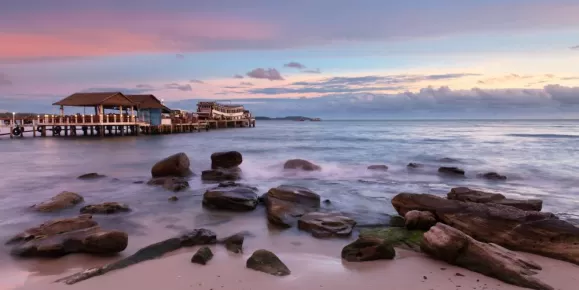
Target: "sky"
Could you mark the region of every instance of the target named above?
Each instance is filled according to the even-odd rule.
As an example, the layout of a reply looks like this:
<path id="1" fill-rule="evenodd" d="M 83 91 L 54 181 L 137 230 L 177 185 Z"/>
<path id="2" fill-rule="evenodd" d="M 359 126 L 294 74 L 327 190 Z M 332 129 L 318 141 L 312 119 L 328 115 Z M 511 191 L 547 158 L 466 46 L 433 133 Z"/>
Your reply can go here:
<path id="1" fill-rule="evenodd" d="M 154 94 L 172 108 L 194 110 L 197 100 L 213 100 L 244 104 L 256 115 L 269 116 L 303 115 L 330 119 L 509 118 L 579 118 L 579 16 L 579 0 L 416 0 L 412 1 L 372 0 L 296 0 L 290 1 L 240 0 L 103 0 L 95 1 L 73 0 L 20 0 L 0 2 L 0 111 L 50 113 L 59 111 L 50 104 L 76 92 L 111 91 Z"/>

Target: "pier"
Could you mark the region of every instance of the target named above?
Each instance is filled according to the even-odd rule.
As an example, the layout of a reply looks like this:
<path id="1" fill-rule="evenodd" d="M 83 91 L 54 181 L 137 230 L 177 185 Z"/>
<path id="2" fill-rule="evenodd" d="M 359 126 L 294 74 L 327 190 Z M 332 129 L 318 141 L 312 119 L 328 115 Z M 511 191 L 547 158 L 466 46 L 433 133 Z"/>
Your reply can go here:
<path id="1" fill-rule="evenodd" d="M 27 132 L 30 137 L 65 137 L 88 136 L 98 137 L 117 136 L 132 136 L 199 132 L 225 128 L 244 128 L 255 127 L 255 120 L 248 111 L 243 110 L 241 114 L 236 114 L 240 107 L 236 105 L 236 113 L 229 113 L 216 110 L 205 111 L 205 101 L 201 110 L 201 104 L 195 113 L 181 112 L 172 111 L 164 105 L 154 95 L 124 95 L 118 91 L 109 93 L 76 93 L 52 105 L 60 106 L 60 115 L 22 115 L 14 113 L 0 116 L 0 137 L 19 138 L 25 137 Z M 66 106 L 75 107 L 93 107 L 95 114 L 63 114 Z"/>

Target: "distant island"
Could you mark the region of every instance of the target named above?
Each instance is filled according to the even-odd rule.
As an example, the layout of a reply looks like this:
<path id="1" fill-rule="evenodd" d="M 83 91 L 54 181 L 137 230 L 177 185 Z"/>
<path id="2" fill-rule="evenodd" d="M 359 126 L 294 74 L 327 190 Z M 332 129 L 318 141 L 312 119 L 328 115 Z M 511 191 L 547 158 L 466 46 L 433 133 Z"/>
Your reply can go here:
<path id="1" fill-rule="evenodd" d="M 255 119 L 258 120 L 276 120 L 295 121 L 321 121 L 321 119 L 319 118 L 313 118 L 301 116 L 295 116 L 277 117 L 273 117 L 275 118 L 260 116 L 256 116 Z"/>

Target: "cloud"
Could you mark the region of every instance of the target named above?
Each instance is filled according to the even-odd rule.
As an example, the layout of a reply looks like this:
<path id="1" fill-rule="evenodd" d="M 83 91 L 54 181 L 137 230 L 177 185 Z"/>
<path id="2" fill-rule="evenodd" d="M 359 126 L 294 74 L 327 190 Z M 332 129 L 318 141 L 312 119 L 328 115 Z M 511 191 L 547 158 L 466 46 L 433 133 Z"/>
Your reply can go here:
<path id="1" fill-rule="evenodd" d="M 246 75 L 251 78 L 262 79 L 267 79 L 271 81 L 278 80 L 284 80 L 284 79 L 279 72 L 279 71 L 273 68 L 266 69 L 262 68 L 257 68 L 247 73 Z"/>
<path id="2" fill-rule="evenodd" d="M 7 75 L 3 73 L 0 73 L 0 86 L 6 86 L 11 85 L 13 84 L 11 80 L 9 80 Z"/>
<path id="3" fill-rule="evenodd" d="M 185 55 L 181 54 L 176 54 L 176 58 L 179 59 L 185 59 Z"/>
<path id="4" fill-rule="evenodd" d="M 241 82 L 240 85 L 243 86 L 254 86 L 254 84 L 250 82 Z"/>
<path id="5" fill-rule="evenodd" d="M 306 67 L 306 66 L 300 63 L 296 62 L 292 62 L 294 61 L 290 62 L 286 64 L 284 64 L 284 67 L 291 68 L 301 69 L 305 69 Z"/>
<path id="6" fill-rule="evenodd" d="M 137 87 L 135 88 L 144 89 L 151 89 L 151 90 L 155 88 L 151 85 L 145 84 L 139 84 L 135 86 Z"/>
<path id="7" fill-rule="evenodd" d="M 232 77 L 238 79 L 242 79 L 245 78 L 241 75 L 237 74 Z"/>
<path id="8" fill-rule="evenodd" d="M 318 68 L 316 69 L 304 70 L 301 72 L 308 73 L 317 74 L 321 74 L 321 70 Z"/>
<path id="9" fill-rule="evenodd" d="M 267 95 L 290 94 L 303 94 L 316 93 L 320 94 L 337 93 L 349 93 L 362 92 L 385 91 L 392 91 L 403 90 L 407 88 L 404 86 L 376 87 L 364 87 L 356 88 L 344 86 L 329 86 L 327 87 L 307 87 L 293 88 L 289 87 L 269 88 L 261 88 L 248 90 L 247 92 L 251 94 L 263 94 Z"/>
<path id="10" fill-rule="evenodd" d="M 571 50 L 579 50 L 579 45 L 575 46 L 570 47 Z"/>
<path id="11" fill-rule="evenodd" d="M 533 78 L 533 76 L 529 76 L 527 75 L 523 76 L 516 74 L 510 74 L 502 77 L 491 78 L 483 79 L 485 80 L 480 80 L 476 83 L 484 85 L 490 85 L 500 83 L 508 82 L 516 80 L 526 79 Z M 552 78 L 555 76 L 551 75 L 544 75 L 548 78 Z"/>
<path id="12" fill-rule="evenodd" d="M 561 78 L 561 80 L 567 81 L 574 80 L 579 80 L 579 77 L 563 77 L 565 78 Z"/>
<path id="13" fill-rule="evenodd" d="M 147 85 L 138 85 L 134 88 L 116 87 L 94 87 L 81 90 L 81 92 L 120 92 L 124 94 L 141 94 L 149 92 L 155 89 L 151 86 Z"/>
<path id="14" fill-rule="evenodd" d="M 193 79 L 189 81 L 191 82 L 189 83 L 204 84 L 206 83 L 200 80 Z"/>
<path id="15" fill-rule="evenodd" d="M 169 84 L 166 84 L 165 87 L 167 89 L 173 89 L 183 91 L 192 91 L 192 88 L 190 84 L 187 84 L 181 85 L 177 83 L 173 83 Z"/>

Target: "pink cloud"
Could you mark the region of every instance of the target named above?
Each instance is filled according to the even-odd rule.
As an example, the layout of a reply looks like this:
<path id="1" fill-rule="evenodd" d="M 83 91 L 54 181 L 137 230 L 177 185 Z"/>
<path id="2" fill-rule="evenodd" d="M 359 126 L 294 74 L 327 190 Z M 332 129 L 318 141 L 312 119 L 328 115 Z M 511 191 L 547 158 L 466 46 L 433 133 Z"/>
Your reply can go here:
<path id="1" fill-rule="evenodd" d="M 202 51 L 220 48 L 219 42 L 243 42 L 270 39 L 275 33 L 271 25 L 267 25 L 251 20 L 242 20 L 229 17 L 215 17 L 175 14 L 158 15 L 146 13 L 135 14 L 130 17 L 117 12 L 96 12 L 88 12 L 40 14 L 28 14 L 12 19 L 4 19 L 1 23 L 9 23 L 9 27 L 0 33 L 0 58 L 9 59 L 97 56 L 112 55 L 127 53 L 173 52 L 178 51 Z"/>

